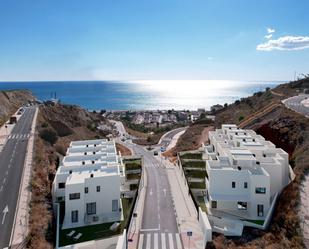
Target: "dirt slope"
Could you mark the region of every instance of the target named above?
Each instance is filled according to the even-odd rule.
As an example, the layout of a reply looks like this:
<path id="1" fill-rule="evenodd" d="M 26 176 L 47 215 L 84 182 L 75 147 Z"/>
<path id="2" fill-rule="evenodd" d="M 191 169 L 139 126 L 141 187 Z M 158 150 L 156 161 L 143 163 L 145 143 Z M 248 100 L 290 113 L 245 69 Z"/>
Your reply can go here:
<path id="1" fill-rule="evenodd" d="M 35 97 L 29 91 L 25 90 L 16 90 L 12 91 L 0 91 L 0 125 L 2 125 L 8 118 L 11 115 L 20 107 L 23 105 L 35 100 Z"/>

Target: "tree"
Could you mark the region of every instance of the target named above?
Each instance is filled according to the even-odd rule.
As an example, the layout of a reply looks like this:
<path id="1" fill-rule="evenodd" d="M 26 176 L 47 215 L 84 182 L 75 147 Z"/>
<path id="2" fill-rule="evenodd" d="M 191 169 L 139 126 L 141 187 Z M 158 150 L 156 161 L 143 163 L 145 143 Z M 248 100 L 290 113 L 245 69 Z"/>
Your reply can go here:
<path id="1" fill-rule="evenodd" d="M 49 128 L 46 128 L 42 130 L 39 133 L 40 137 L 44 140 L 48 142 L 52 145 L 55 144 L 58 138 L 57 133 L 53 130 Z"/>

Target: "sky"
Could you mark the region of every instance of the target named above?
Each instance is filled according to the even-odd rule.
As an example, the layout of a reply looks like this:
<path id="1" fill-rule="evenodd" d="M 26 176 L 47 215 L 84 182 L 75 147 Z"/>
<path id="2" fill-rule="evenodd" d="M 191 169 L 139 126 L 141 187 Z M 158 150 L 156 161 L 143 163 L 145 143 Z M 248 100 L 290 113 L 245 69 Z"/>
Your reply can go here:
<path id="1" fill-rule="evenodd" d="M 123 81 L 152 80 L 262 80 L 273 81 L 294 79 L 294 74 L 309 73 L 309 0 L 249 0 L 87 0 L 0 0 L 0 81 L 59 80 L 119 80 Z"/>

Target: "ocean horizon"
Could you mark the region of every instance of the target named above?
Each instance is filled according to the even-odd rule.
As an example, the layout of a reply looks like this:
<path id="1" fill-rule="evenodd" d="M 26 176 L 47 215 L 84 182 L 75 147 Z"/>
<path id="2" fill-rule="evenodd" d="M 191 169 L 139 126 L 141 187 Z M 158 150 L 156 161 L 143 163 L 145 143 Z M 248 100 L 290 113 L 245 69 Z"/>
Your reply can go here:
<path id="1" fill-rule="evenodd" d="M 36 81 L 14 82 L 0 82 L 0 90 L 8 90 L 25 89 L 29 90 L 40 100 L 45 101 L 55 97 L 59 98 L 62 103 L 69 104 L 78 105 L 89 110 L 98 110 L 102 109 L 111 110 L 165 110 L 169 109 L 182 110 L 195 110 L 199 108 L 209 109 L 212 105 L 217 104 L 233 103 L 235 100 L 249 96 L 256 92 L 265 90 L 266 86 L 272 88 L 287 81 L 256 81 L 200 80 L 150 80 L 146 81 L 131 81 L 127 82 L 115 81 Z"/>

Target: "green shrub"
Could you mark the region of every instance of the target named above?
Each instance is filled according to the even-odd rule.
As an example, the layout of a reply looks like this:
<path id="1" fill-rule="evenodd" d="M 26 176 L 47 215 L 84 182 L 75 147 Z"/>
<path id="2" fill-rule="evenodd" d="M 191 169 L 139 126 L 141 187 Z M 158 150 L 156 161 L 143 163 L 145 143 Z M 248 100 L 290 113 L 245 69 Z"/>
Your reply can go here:
<path id="1" fill-rule="evenodd" d="M 52 145 L 56 142 L 58 138 L 57 133 L 53 130 L 49 128 L 46 128 L 44 129 L 39 132 L 39 136 L 44 140 L 48 142 Z"/>
<path id="2" fill-rule="evenodd" d="M 186 161 L 188 162 L 184 162 L 182 163 L 183 167 L 199 168 L 203 168 L 206 167 L 205 161 Z"/>
<path id="3" fill-rule="evenodd" d="M 244 116 L 241 115 L 241 117 L 240 115 L 238 120 L 241 121 L 244 119 Z"/>
<path id="4" fill-rule="evenodd" d="M 200 159 L 201 161 L 202 157 L 202 153 L 188 153 L 181 155 L 181 158 L 184 159 Z"/>

